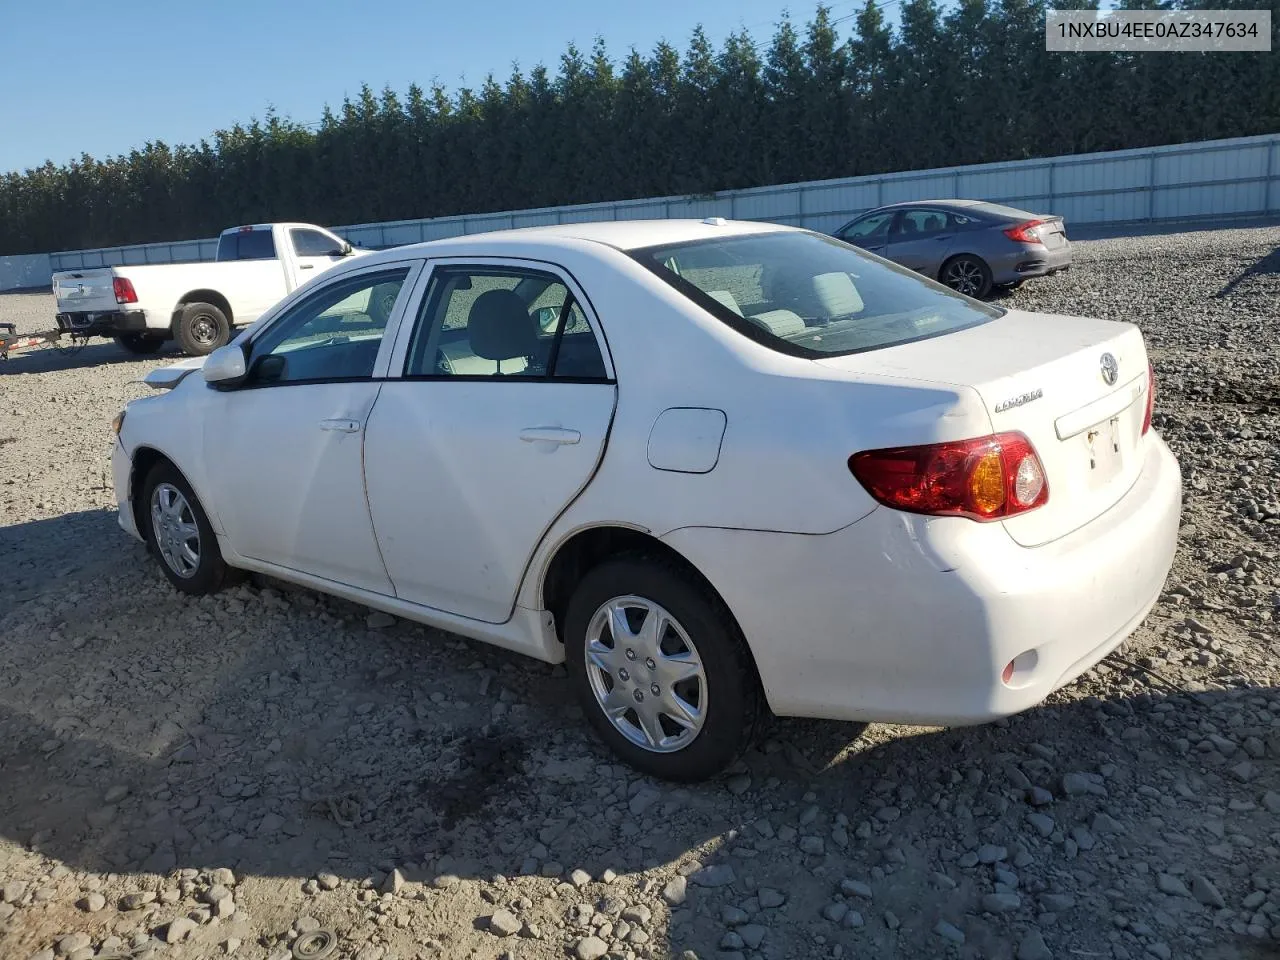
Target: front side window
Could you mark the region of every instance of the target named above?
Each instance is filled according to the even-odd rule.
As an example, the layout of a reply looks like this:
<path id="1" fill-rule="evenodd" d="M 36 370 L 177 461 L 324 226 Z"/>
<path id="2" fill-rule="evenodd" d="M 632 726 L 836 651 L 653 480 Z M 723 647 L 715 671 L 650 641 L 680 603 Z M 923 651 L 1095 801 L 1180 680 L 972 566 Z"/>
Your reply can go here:
<path id="1" fill-rule="evenodd" d="M 888 234 L 889 228 L 894 216 L 894 210 L 884 213 L 873 215 L 854 222 L 841 231 L 841 237 L 848 240 L 864 239 L 884 236 Z"/>
<path id="2" fill-rule="evenodd" d="M 404 375 L 414 377 L 542 378 L 604 380 L 607 374 L 595 335 L 580 305 L 562 279 L 544 271 L 482 266 L 473 267 L 442 267 L 435 269 L 410 345 Z"/>
<path id="3" fill-rule="evenodd" d="M 1005 313 L 1000 309 L 968 298 L 895 264 L 879 262 L 860 249 L 808 231 L 782 231 L 660 246 L 630 251 L 635 259 L 719 319 L 749 337 L 776 350 L 798 356 L 815 357 L 860 352 L 942 335 L 984 323 Z"/>
<path id="4" fill-rule="evenodd" d="M 337 257 L 342 255 L 341 245 L 333 238 L 317 230 L 298 228 L 290 230 L 290 235 L 297 257 Z"/>
<path id="5" fill-rule="evenodd" d="M 388 302 L 393 304 L 409 273 L 408 267 L 351 276 L 324 286 L 288 310 L 254 342 L 250 362 L 250 384 L 260 385 L 368 378 L 372 375 L 390 311 L 384 308 Z"/>

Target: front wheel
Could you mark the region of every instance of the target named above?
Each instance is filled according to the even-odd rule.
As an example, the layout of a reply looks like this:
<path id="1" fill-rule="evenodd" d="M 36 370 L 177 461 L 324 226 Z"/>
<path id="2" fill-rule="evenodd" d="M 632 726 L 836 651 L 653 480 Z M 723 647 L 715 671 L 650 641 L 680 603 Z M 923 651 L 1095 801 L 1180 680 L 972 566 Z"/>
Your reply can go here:
<path id="1" fill-rule="evenodd" d="M 608 561 L 588 572 L 571 598 L 565 621 L 567 666 L 587 716 L 597 733 L 614 752 L 638 770 L 663 779 L 689 782 L 710 778 L 731 763 L 751 741 L 760 709 L 759 687 L 745 644 L 724 603 L 660 558 L 626 557 Z"/>
<path id="2" fill-rule="evenodd" d="M 225 313 L 215 305 L 200 302 L 185 304 L 174 325 L 174 334 L 182 353 L 193 356 L 204 356 L 229 342 L 231 327 Z"/>
<path id="3" fill-rule="evenodd" d="M 948 260 L 940 271 L 939 278 L 942 283 L 962 294 L 981 300 L 988 295 L 992 286 L 992 274 L 986 263 L 978 257 L 970 255 L 961 255 Z"/>
<path id="4" fill-rule="evenodd" d="M 224 562 L 214 533 L 204 510 L 185 478 L 171 463 L 159 462 L 147 475 L 138 505 L 145 527 L 147 544 L 170 582 L 182 592 L 197 596 L 216 592 L 238 578 L 238 573 Z"/>

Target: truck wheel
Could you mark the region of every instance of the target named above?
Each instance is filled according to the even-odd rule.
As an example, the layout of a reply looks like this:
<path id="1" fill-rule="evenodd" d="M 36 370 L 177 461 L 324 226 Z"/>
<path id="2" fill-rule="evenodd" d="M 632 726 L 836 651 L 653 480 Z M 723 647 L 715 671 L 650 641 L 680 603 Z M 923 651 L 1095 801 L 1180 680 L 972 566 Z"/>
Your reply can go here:
<path id="1" fill-rule="evenodd" d="M 137 333 L 125 333 L 116 335 L 114 339 L 123 348 L 130 353 L 137 355 L 146 355 L 153 354 L 160 350 L 165 341 L 162 337 L 155 337 L 147 336 Z"/>
<path id="2" fill-rule="evenodd" d="M 401 284 L 397 282 L 376 285 L 371 292 L 368 303 L 367 316 L 376 323 L 385 325 L 390 315 L 398 296 Z"/>
<path id="3" fill-rule="evenodd" d="M 174 326 L 174 335 L 182 352 L 196 357 L 206 355 L 230 341 L 230 324 L 224 313 L 216 306 L 201 302 L 194 302 L 184 306 Z"/>

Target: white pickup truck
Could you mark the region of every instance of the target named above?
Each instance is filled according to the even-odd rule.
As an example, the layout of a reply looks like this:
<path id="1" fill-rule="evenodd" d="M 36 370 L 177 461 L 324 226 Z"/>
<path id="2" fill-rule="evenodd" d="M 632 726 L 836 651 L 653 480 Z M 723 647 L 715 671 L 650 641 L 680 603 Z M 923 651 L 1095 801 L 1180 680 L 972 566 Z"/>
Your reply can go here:
<path id="1" fill-rule="evenodd" d="M 346 257 L 365 254 L 328 230 L 305 223 L 277 223 L 234 227 L 221 232 L 214 262 L 91 268 L 52 274 L 53 292 L 57 300 L 57 324 L 65 335 L 114 337 L 125 349 L 137 354 L 151 354 L 172 338 L 187 355 L 205 355 L 232 339 L 233 328 L 248 325 L 292 290 Z M 367 305 L 371 315 L 394 304 L 394 295 L 383 305 L 374 290 Z"/>

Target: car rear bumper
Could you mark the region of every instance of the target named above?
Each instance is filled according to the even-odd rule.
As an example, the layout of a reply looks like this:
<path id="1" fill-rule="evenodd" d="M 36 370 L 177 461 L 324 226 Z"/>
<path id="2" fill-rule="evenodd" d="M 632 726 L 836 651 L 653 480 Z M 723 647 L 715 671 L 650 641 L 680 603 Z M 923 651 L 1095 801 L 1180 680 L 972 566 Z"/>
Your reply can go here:
<path id="1" fill-rule="evenodd" d="M 1178 463 L 1160 438 L 1151 433 L 1142 474 L 1127 495 L 1103 515 L 1063 538 L 1036 548 L 1022 548 L 997 524 L 980 524 L 958 518 L 925 518 L 880 508 L 843 530 L 823 536 L 687 528 L 663 538 L 708 576 L 736 616 L 753 652 L 771 709 L 782 715 L 949 726 L 980 723 L 1028 709 L 1096 664 L 1135 631 L 1158 598 L 1172 564 L 1181 512 L 1181 481 Z M 1000 675 L 1011 660 L 1016 666 L 1007 684 Z"/>
<path id="2" fill-rule="evenodd" d="M 993 284 L 1007 284 L 1030 278 L 1049 275 L 1070 269 L 1072 265 L 1071 243 L 1065 241 L 1062 246 L 1051 250 L 1042 245 L 1018 244 L 1013 251 L 990 264 L 993 274 Z"/>
<path id="3" fill-rule="evenodd" d="M 55 315 L 59 330 L 83 336 L 111 336 L 122 333 L 146 332 L 148 328 L 146 312 L 142 310 L 104 312 L 61 312 Z"/>

